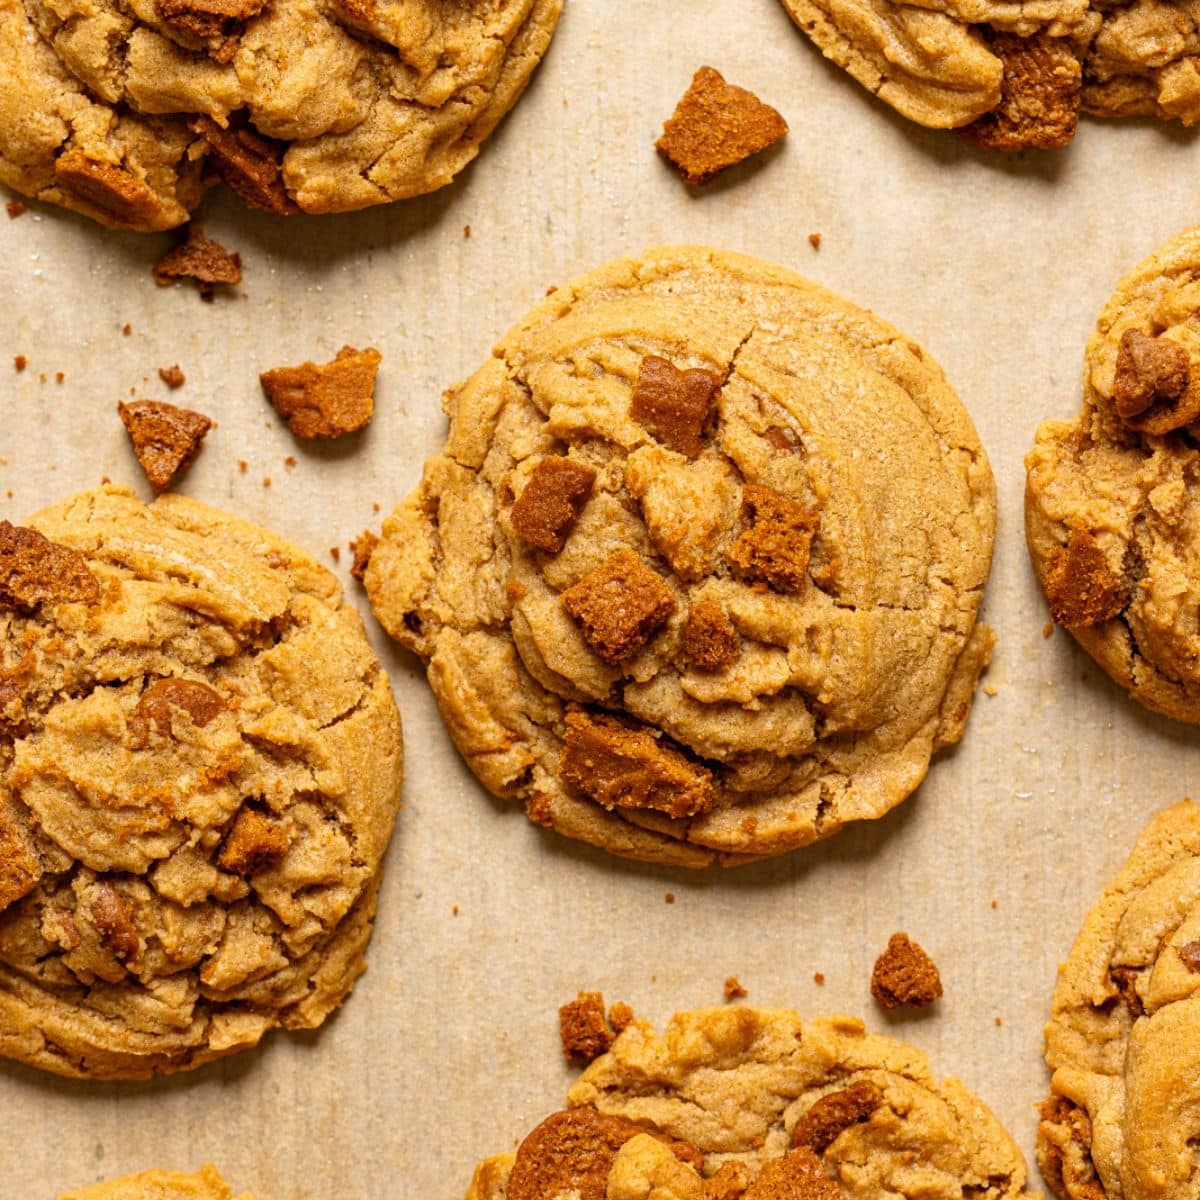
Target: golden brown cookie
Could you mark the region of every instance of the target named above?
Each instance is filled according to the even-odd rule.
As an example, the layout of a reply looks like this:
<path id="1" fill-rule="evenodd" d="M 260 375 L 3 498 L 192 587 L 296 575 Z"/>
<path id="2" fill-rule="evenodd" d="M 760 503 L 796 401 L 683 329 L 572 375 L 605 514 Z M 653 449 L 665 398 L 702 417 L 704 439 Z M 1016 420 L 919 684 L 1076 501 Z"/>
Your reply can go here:
<path id="1" fill-rule="evenodd" d="M 172 494 L 147 506 L 125 489 L 84 492 L 35 516 L 27 529 L 0 522 L 0 1053 L 60 1074 L 97 1078 L 135 1078 L 185 1069 L 250 1046 L 273 1027 L 314 1028 L 343 1001 L 359 975 L 371 930 L 382 855 L 391 833 L 401 780 L 401 730 L 388 679 L 334 578 L 302 551 L 257 526 Z"/>
<path id="2" fill-rule="evenodd" d="M 59 1200 L 235 1200 L 232 1189 L 212 1166 L 204 1166 L 198 1174 L 187 1174 L 158 1170 L 149 1171 L 77 1189 L 62 1196 Z M 242 1193 L 236 1200 L 255 1200 L 251 1193 Z"/>
<path id="3" fill-rule="evenodd" d="M 1030 553 L 1051 614 L 1132 697 L 1149 708 L 1184 721 L 1200 724 L 1200 590 L 1194 583 L 1200 563 L 1200 495 L 1198 491 L 1200 407 L 1200 228 L 1172 239 L 1121 281 L 1102 313 L 1086 350 L 1083 408 L 1074 420 L 1043 422 L 1027 458 L 1026 525 Z"/>
<path id="4" fill-rule="evenodd" d="M 488 1159 L 477 1168 L 466 1200 L 868 1200 L 894 1196 L 971 1196 L 991 1200 L 1031 1199 L 1021 1152 L 991 1112 L 955 1079 L 937 1080 L 921 1052 L 894 1039 L 867 1034 L 861 1022 L 847 1017 L 803 1021 L 792 1011 L 723 1007 L 678 1014 L 659 1037 L 646 1022 L 636 1021 L 619 1036 L 611 1050 L 589 1066 L 568 1094 L 568 1109 L 552 1115 L 525 1138 L 516 1153 Z"/>
<path id="5" fill-rule="evenodd" d="M 1200 807 L 1189 800 L 1162 811 L 1144 829 L 1126 865 L 1089 913 L 1067 961 L 1060 967 L 1046 1037 L 1046 1060 L 1053 1073 L 1050 1097 L 1041 1107 L 1037 1157 L 1052 1191 L 1062 1200 L 1181 1200 L 1192 1192 L 1194 1147 L 1200 1136 Z"/>
<path id="6" fill-rule="evenodd" d="M 562 0 L 332 0 L 318 5 L 307 0 L 136 0 L 0 1 L 0 181 L 19 191 L 78 211 L 106 225 L 156 231 L 185 223 L 208 183 L 221 179 L 252 206 L 278 213 L 348 211 L 429 192 L 448 183 L 477 153 L 480 145 L 516 102 L 549 45 Z"/>
<path id="7" fill-rule="evenodd" d="M 670 248 L 615 262 L 555 291 L 502 341 L 485 367 L 445 399 L 451 426 L 444 451 L 428 463 L 419 489 L 386 521 L 364 577 L 373 608 L 390 634 L 423 657 L 448 730 L 473 771 L 494 794 L 523 801 L 532 820 L 624 856 L 694 866 L 779 853 L 829 835 L 848 822 L 879 817 L 910 794 L 925 775 L 933 752 L 959 739 L 993 635 L 975 622 L 990 561 L 994 519 L 993 480 L 970 419 L 931 357 L 885 322 L 787 271 L 749 258 L 698 248 Z"/>
<path id="8" fill-rule="evenodd" d="M 933 128 L 956 128 L 981 145 L 1000 150 L 1062 147 L 1072 139 L 1080 112 L 1103 116 L 1148 115 L 1194 124 L 1200 117 L 1200 4 L 1195 0 L 1139 0 L 1121 5 L 1095 0 L 832 0 L 783 0 L 784 6 L 825 55 L 908 119 Z"/>

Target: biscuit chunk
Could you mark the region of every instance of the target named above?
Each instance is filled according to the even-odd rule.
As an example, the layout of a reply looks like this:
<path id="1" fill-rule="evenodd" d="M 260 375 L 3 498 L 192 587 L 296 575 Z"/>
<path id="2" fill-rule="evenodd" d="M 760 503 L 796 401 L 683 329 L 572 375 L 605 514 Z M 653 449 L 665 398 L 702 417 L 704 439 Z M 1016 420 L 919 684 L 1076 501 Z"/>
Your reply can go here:
<path id="1" fill-rule="evenodd" d="M 299 366 L 274 368 L 260 374 L 261 385 L 269 401 L 297 437 L 308 439 L 327 439 L 358 431 L 369 423 L 374 413 L 374 392 L 376 377 L 383 356 L 373 348 L 358 350 L 347 346 L 342 348 L 332 362 L 319 365 L 308 361 Z"/>
<path id="2" fill-rule="evenodd" d="M 177 475 L 189 466 L 198 454 L 214 422 L 202 414 L 162 402 L 137 401 L 118 404 L 118 412 L 133 445 L 134 451 L 150 485 L 157 494 L 168 489 Z"/>

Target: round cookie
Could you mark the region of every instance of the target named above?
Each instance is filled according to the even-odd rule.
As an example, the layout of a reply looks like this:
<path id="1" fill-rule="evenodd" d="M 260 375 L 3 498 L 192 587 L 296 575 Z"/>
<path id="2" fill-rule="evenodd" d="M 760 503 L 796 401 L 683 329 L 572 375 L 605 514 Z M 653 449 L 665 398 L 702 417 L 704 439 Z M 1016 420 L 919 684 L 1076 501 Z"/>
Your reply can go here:
<path id="1" fill-rule="evenodd" d="M 59 1200 L 234 1200 L 232 1189 L 212 1166 L 204 1166 L 198 1174 L 186 1174 L 157 1170 L 149 1171 L 77 1189 L 62 1196 Z M 255 1200 L 251 1193 L 242 1193 L 236 1200 Z"/>
<path id="2" fill-rule="evenodd" d="M 1139 0 L 1126 4 L 1063 0 L 918 0 L 782 0 L 787 11 L 827 57 L 904 116 L 931 128 L 956 128 L 981 146 L 1001 150 L 1063 147 L 1073 138 L 1080 112 L 1101 116 L 1147 115 L 1192 124 L 1200 119 L 1200 6 L 1199 0 Z"/>
<path id="3" fill-rule="evenodd" d="M 1086 351 L 1083 408 L 1075 420 L 1043 422 L 1027 457 L 1026 530 L 1032 561 L 1052 615 L 1131 696 L 1150 709 L 1187 722 L 1200 723 L 1200 590 L 1195 583 L 1200 555 L 1200 495 L 1196 483 L 1200 469 L 1200 373 L 1191 366 L 1200 356 L 1200 229 L 1192 229 L 1169 242 L 1123 280 L 1101 314 Z"/>
<path id="4" fill-rule="evenodd" d="M 501 0 L 483 5 L 464 0 L 200 0 L 0 0 L 0 181 L 25 194 L 68 207 L 110 226 L 146 231 L 167 229 L 187 221 L 206 184 L 220 178 L 252 206 L 279 213 L 328 213 L 359 209 L 432 191 L 448 183 L 477 153 L 480 145 L 519 98 L 551 40 L 563 0 Z"/>
<path id="5" fill-rule="evenodd" d="M 364 577 L 372 606 L 388 632 L 422 656 L 446 725 L 469 766 L 493 794 L 521 800 L 533 821 L 627 857 L 696 867 L 779 853 L 828 836 L 848 822 L 880 817 L 919 786 L 934 751 L 959 739 L 993 638 L 976 619 L 990 562 L 994 522 L 994 483 L 971 421 L 935 363 L 917 345 L 876 317 L 789 272 L 747 257 L 685 246 L 617 261 L 555 291 L 502 341 L 485 367 L 445 398 L 451 424 L 444 451 L 427 463 L 421 484 L 386 522 Z"/>
<path id="6" fill-rule="evenodd" d="M 1160 812 L 1142 832 L 1126 865 L 1087 916 L 1067 961 L 1060 967 L 1046 1037 L 1046 1060 L 1053 1073 L 1050 1098 L 1042 1104 L 1038 1141 L 1038 1159 L 1052 1192 L 1062 1200 L 1178 1200 L 1193 1193 L 1194 1148 L 1200 1135 L 1200 806 L 1188 800 Z"/>
<path id="7" fill-rule="evenodd" d="M 185 1069 L 253 1045 L 272 1027 L 314 1028 L 343 1001 L 361 971 L 401 781 L 401 727 L 389 683 L 336 579 L 305 553 L 263 529 L 180 496 L 166 495 L 147 507 L 128 490 L 109 487 L 76 496 L 35 516 L 27 529 L 0 522 L 0 1053 L 60 1074 L 94 1078 L 138 1078 Z"/>
<path id="8" fill-rule="evenodd" d="M 465 1200 L 794 1200 L 882 1200 L 894 1196 L 977 1197 L 1000 1200 L 1028 1197 L 1023 1155 L 992 1113 L 955 1079 L 937 1080 L 922 1052 L 895 1039 L 867 1034 L 859 1021 L 844 1016 L 803 1022 L 794 1011 L 728 1007 L 677 1014 L 660 1037 L 643 1021 L 625 1028 L 609 1052 L 593 1062 L 568 1093 L 568 1109 L 551 1116 L 526 1138 L 516 1152 L 484 1161 L 477 1169 Z"/>

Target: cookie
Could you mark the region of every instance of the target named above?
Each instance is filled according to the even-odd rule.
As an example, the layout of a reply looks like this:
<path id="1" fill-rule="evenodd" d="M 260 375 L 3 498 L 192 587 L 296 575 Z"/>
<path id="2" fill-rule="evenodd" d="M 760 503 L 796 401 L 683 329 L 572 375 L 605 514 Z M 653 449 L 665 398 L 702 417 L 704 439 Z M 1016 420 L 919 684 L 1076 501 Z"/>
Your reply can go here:
<path id="1" fill-rule="evenodd" d="M 427 463 L 420 487 L 387 519 L 364 576 L 372 606 L 388 632 L 423 658 L 446 725 L 469 766 L 492 793 L 522 801 L 533 821 L 627 857 L 691 866 L 781 853 L 888 811 L 920 784 L 935 750 L 959 740 L 993 637 L 976 619 L 989 566 L 995 514 L 993 480 L 970 419 L 931 357 L 885 322 L 791 273 L 754 259 L 700 248 L 669 248 L 610 264 L 553 293 L 502 341 L 486 366 L 445 398 L 451 426 L 444 451 Z"/>
<path id="2" fill-rule="evenodd" d="M 1200 549 L 1195 517 L 1200 500 L 1195 484 L 1200 461 L 1195 439 L 1200 423 L 1200 227 L 1176 237 L 1127 275 L 1105 307 L 1086 349 L 1083 408 L 1075 420 L 1043 422 L 1027 458 L 1026 529 L 1031 558 L 1052 615 L 1132 697 L 1150 709 L 1186 722 L 1200 723 L 1200 588 L 1195 585 L 1194 557 Z"/>
<path id="3" fill-rule="evenodd" d="M 401 780 L 401 730 L 388 679 L 336 580 L 308 555 L 261 528 L 174 494 L 146 506 L 127 490 L 110 487 L 76 496 L 35 516 L 27 529 L 0 522 L 0 1053 L 66 1076 L 133 1079 L 185 1069 L 253 1045 L 271 1028 L 314 1028 L 342 1002 L 361 970 Z"/>
<path id="4" fill-rule="evenodd" d="M 1200 1067 L 1200 806 L 1189 800 L 1160 812 L 1142 832 L 1127 863 L 1088 915 L 1067 961 L 1060 967 L 1046 1037 L 1046 1060 L 1053 1073 L 1050 1097 L 1043 1103 L 1038 1138 L 1038 1160 L 1052 1191 L 1062 1200 L 1145 1200 L 1149 1197 L 1182 1197 L 1191 1189 L 1194 1145 L 1200 1129 L 1197 1113 Z"/>
<path id="5" fill-rule="evenodd" d="M 345 212 L 421 194 L 445 185 L 476 156 L 479 146 L 518 99 L 551 40 L 562 0 L 499 0 L 485 5 L 439 0 L 277 0 L 149 0 L 52 3 L 47 0 L 0 0 L 0 181 L 24 194 L 74 209 L 106 225 L 153 232 L 185 223 L 208 183 L 220 179 L 254 207 L 282 214 Z"/>
<path id="6" fill-rule="evenodd" d="M 212 1166 L 206 1166 L 197 1174 L 186 1174 L 157 1170 L 145 1172 L 77 1189 L 62 1196 L 59 1200 L 234 1200 L 232 1189 Z M 236 1200 L 255 1200 L 251 1193 L 242 1193 Z"/>
<path id="7" fill-rule="evenodd" d="M 738 1006 L 677 1014 L 660 1037 L 646 1022 L 636 1021 L 618 1037 L 611 1051 L 587 1068 L 568 1094 L 568 1108 L 549 1117 L 526 1137 L 516 1152 L 485 1160 L 477 1169 L 465 1200 L 743 1200 L 872 1200 L 883 1195 L 974 1196 L 992 1200 L 1027 1197 L 1025 1163 L 1015 1143 L 984 1104 L 953 1079 L 938 1081 L 921 1051 L 890 1038 L 867 1034 L 859 1021 L 844 1016 L 803 1022 L 795 1012 Z"/>
<path id="8" fill-rule="evenodd" d="M 1084 0 L 922 0 L 909 4 L 886 0 L 783 0 L 784 6 L 824 55 L 908 119 L 932 128 L 961 130 L 970 139 L 991 149 L 1057 148 L 1071 142 L 1080 112 L 1100 116 L 1153 116 L 1190 125 L 1200 119 L 1200 4 L 1193 0 L 1134 0 L 1126 5 Z"/>

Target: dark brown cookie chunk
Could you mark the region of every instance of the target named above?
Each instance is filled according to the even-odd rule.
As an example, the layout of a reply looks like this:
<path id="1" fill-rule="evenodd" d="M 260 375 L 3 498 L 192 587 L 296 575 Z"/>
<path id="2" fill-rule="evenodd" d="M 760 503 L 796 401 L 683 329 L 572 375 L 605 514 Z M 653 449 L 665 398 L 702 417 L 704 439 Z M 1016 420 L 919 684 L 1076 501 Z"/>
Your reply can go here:
<path id="1" fill-rule="evenodd" d="M 1094 535 L 1089 530 L 1077 525 L 1071 529 L 1066 546 L 1056 549 L 1046 561 L 1044 587 L 1051 617 L 1055 623 L 1068 627 L 1084 627 L 1096 625 L 1115 618 L 1126 606 L 1129 600 L 1129 588 L 1127 582 L 1112 570 Z"/>
<path id="2" fill-rule="evenodd" d="M 160 202 L 154 192 L 125 167 L 91 157 L 77 147 L 67 150 L 56 159 L 54 169 L 57 183 L 74 197 L 82 210 L 100 218 L 135 227 L 149 225 L 155 221 L 160 211 Z"/>
<path id="3" fill-rule="evenodd" d="M 769 488 L 747 484 L 743 494 L 743 530 L 729 551 L 728 558 L 736 574 L 747 581 L 762 583 L 773 590 L 787 594 L 799 593 L 806 584 L 812 539 L 819 526 L 819 516 L 815 511 L 806 509 L 794 500 Z"/>
<path id="4" fill-rule="evenodd" d="M 229 251 L 217 241 L 206 236 L 200 227 L 189 224 L 185 229 L 181 240 L 153 267 L 153 275 L 158 285 L 165 285 L 177 279 L 190 278 L 194 280 L 203 300 L 210 301 L 214 298 L 216 284 L 233 285 L 240 283 L 242 278 L 242 262 L 239 254 Z"/>
<path id="5" fill-rule="evenodd" d="M 592 492 L 596 473 L 591 467 L 562 456 L 547 456 L 537 464 L 512 508 L 511 518 L 514 531 L 527 543 L 550 554 L 558 554 L 566 543 L 570 532 Z"/>
<path id="6" fill-rule="evenodd" d="M 893 1009 L 903 1006 L 918 1008 L 926 1006 L 943 996 L 943 990 L 939 972 L 933 961 L 920 945 L 900 931 L 891 936 L 887 948 L 876 961 L 871 978 L 871 994 L 884 1008 Z"/>
<path id="7" fill-rule="evenodd" d="M 597 992 L 580 992 L 575 1000 L 560 1007 L 559 1012 L 561 1038 L 565 1057 L 587 1063 L 607 1052 L 612 1046 L 616 1036 L 606 1020 L 602 993 Z"/>
<path id="8" fill-rule="evenodd" d="M 642 360 L 631 400 L 630 415 L 661 442 L 691 458 L 696 458 L 703 449 L 702 434 L 710 419 L 713 398 L 722 383 L 720 377 L 703 369 L 679 370 L 668 360 L 655 356 L 647 356 Z"/>
<path id="9" fill-rule="evenodd" d="M 714 600 L 701 599 L 691 605 L 683 627 L 682 640 L 683 658 L 688 665 L 701 670 L 714 671 L 730 665 L 738 658 L 738 640 L 736 630 L 722 606 Z"/>
<path id="10" fill-rule="evenodd" d="M 152 729 L 164 737 L 170 737 L 175 712 L 183 713 L 198 729 L 206 726 L 227 707 L 219 694 L 207 685 L 197 681 L 174 677 L 154 681 L 142 694 L 135 709 L 132 723 L 136 740 L 145 743 Z"/>
<path id="11" fill-rule="evenodd" d="M 283 181 L 282 168 L 284 144 L 267 138 L 248 128 L 225 129 L 209 116 L 198 116 L 189 123 L 189 128 L 206 142 L 209 148 L 208 162 L 218 176 L 250 206 L 279 215 L 288 215 L 299 211 L 288 195 Z"/>
<path id="12" fill-rule="evenodd" d="M 373 415 L 375 382 L 382 355 L 373 348 L 359 350 L 345 346 L 332 362 L 320 365 L 309 362 L 293 367 L 280 367 L 261 373 L 260 381 L 267 398 L 295 435 L 301 438 L 334 438 L 359 430 L 369 423 Z"/>
<path id="13" fill-rule="evenodd" d="M 755 1180 L 744 1193 L 744 1200 L 843 1200 L 842 1190 L 827 1173 L 811 1149 L 802 1146 L 778 1158 L 768 1160 Z"/>
<path id="14" fill-rule="evenodd" d="M 213 422 L 202 414 L 166 403 L 142 400 L 118 405 L 118 412 L 133 445 L 135 453 L 148 481 L 155 492 L 160 493 L 168 489 L 174 478 L 195 459 Z"/>
<path id="15" fill-rule="evenodd" d="M 1128 329 L 1122 335 L 1118 348 L 1114 380 L 1113 403 L 1118 416 L 1131 428 L 1144 433 L 1163 435 L 1185 427 L 1200 418 L 1200 386 L 1192 382 L 1189 355 L 1181 345 L 1167 338 L 1148 336 L 1135 329 Z"/>
<path id="16" fill-rule="evenodd" d="M 288 850 L 289 842 L 286 832 L 280 823 L 252 809 L 243 807 L 237 817 L 217 859 L 218 864 L 222 869 L 241 876 L 250 876 L 282 857 Z"/>
<path id="17" fill-rule="evenodd" d="M 99 601 L 99 585 L 79 551 L 52 542 L 35 530 L 0 521 L 0 605 L 31 612 L 40 605 L 77 601 L 90 604 Z"/>
<path id="18" fill-rule="evenodd" d="M 883 1094 L 879 1087 L 869 1080 L 859 1080 L 844 1089 L 827 1095 L 818 1100 L 797 1123 L 793 1132 L 793 1143 L 797 1146 L 808 1146 L 815 1154 L 821 1154 L 848 1128 L 866 1122 L 883 1103 Z"/>

